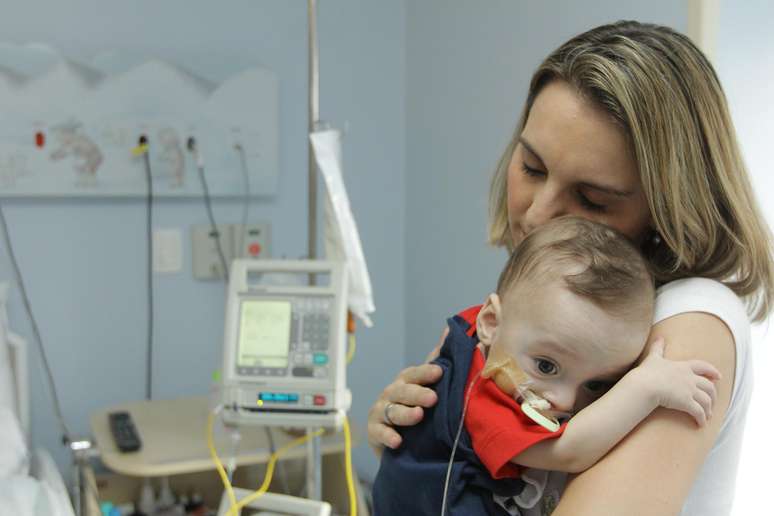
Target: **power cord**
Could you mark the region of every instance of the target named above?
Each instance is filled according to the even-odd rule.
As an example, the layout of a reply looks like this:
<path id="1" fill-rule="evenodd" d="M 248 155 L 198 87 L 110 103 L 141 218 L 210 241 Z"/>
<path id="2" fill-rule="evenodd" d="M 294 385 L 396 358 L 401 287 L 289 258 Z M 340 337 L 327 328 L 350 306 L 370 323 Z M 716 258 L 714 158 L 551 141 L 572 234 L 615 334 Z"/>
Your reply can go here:
<path id="1" fill-rule="evenodd" d="M 248 217 L 250 194 L 250 183 L 245 151 L 243 147 L 240 143 L 236 143 L 234 147 L 239 156 L 244 188 L 243 203 L 241 226 L 242 229 L 238 249 L 244 250 L 246 230 L 245 229 L 248 222 Z"/>
<path id="2" fill-rule="evenodd" d="M 241 509 L 257 499 L 267 492 L 271 482 L 276 464 L 280 457 L 285 454 L 288 450 L 324 433 L 324 428 L 291 441 L 281 447 L 275 452 L 271 454 L 264 479 L 258 490 L 239 501 L 237 501 L 230 481 L 216 450 L 214 442 L 214 419 L 222 409 L 221 405 L 208 415 L 207 428 L 207 441 L 210 454 L 229 498 L 230 504 L 227 516 L 238 515 Z M 351 456 L 351 433 L 348 418 L 345 417 L 343 423 L 345 446 L 345 474 L 347 483 L 351 516 L 357 516 L 357 504 Z"/>
<path id="3" fill-rule="evenodd" d="M 464 420 L 472 391 L 476 383 L 481 376 L 480 371 L 474 378 L 467 390 L 466 396 L 464 402 L 459 424 L 455 437 L 452 448 L 447 468 L 444 485 L 441 512 L 441 516 L 446 516 L 447 500 L 448 490 L 454 458 L 461 434 L 464 424 Z"/>
<path id="4" fill-rule="evenodd" d="M 0 204 L 0 223 L 6 248 L 13 268 L 16 282 L 19 287 L 26 313 L 30 321 L 36 344 L 43 363 L 48 382 L 49 392 L 54 406 L 54 410 L 61 429 L 63 444 L 68 444 L 72 441 L 71 434 L 63 416 L 62 410 L 51 368 L 47 357 L 38 326 L 32 310 L 31 305 L 17 260 L 12 245 L 7 223 L 4 212 Z"/>
<path id="5" fill-rule="evenodd" d="M 187 149 L 194 155 L 199 177 L 202 187 L 204 196 L 205 206 L 211 226 L 211 233 L 215 240 L 216 247 L 221 264 L 223 268 L 225 280 L 228 284 L 229 278 L 229 270 L 223 249 L 219 231 L 216 224 L 211 204 L 211 200 L 209 190 L 204 171 L 204 162 L 202 157 L 198 150 L 197 143 L 194 137 L 189 137 L 187 141 Z"/>
<path id="6" fill-rule="evenodd" d="M 281 483 L 281 487 L 285 493 L 290 493 L 287 472 L 284 467 L 279 467 L 283 464 L 279 464 L 277 469 L 279 474 Z M 276 453 L 276 447 L 271 429 L 269 426 L 265 426 L 264 428 L 268 441 L 270 454 L 273 455 Z"/>
<path id="7" fill-rule="evenodd" d="M 146 381 L 146 400 L 152 400 L 153 374 L 154 297 L 153 268 L 153 237 L 152 233 L 153 219 L 153 186 L 151 168 L 148 150 L 148 138 L 143 133 L 138 140 L 138 145 L 134 150 L 135 155 L 142 155 L 146 179 L 147 192 L 146 197 L 146 229 L 147 251 L 147 269 L 146 273 L 147 293 L 147 306 L 148 310 L 147 321 Z"/>

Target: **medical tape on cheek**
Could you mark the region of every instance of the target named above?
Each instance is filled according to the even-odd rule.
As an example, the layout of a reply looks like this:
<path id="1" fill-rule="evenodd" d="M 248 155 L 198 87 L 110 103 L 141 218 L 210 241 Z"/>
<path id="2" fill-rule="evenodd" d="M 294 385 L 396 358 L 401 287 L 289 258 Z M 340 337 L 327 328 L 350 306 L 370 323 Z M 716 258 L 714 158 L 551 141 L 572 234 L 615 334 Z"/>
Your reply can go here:
<path id="1" fill-rule="evenodd" d="M 513 358 L 509 356 L 500 356 L 492 349 L 481 374 L 482 378 L 491 378 L 500 389 L 518 402 L 521 401 L 521 407 L 524 414 L 541 426 L 552 432 L 558 431 L 560 424 L 556 418 L 543 412 L 551 410 L 551 404 L 531 389 L 531 381 Z"/>

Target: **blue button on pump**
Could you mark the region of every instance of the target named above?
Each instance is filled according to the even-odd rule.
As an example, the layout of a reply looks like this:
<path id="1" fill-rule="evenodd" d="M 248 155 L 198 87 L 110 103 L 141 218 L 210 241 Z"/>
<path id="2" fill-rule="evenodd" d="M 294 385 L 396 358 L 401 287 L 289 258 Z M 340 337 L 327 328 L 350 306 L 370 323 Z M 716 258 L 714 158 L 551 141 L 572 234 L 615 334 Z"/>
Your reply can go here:
<path id="1" fill-rule="evenodd" d="M 313 358 L 314 362 L 314 364 L 318 365 L 322 365 L 327 363 L 328 361 L 328 355 L 323 353 L 315 353 Z"/>

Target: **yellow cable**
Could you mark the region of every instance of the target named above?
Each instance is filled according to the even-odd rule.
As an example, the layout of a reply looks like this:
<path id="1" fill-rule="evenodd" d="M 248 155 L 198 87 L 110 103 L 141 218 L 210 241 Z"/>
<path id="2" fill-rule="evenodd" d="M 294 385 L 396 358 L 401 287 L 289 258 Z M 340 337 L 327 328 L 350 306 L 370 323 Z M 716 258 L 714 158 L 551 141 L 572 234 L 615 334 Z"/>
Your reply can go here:
<path id="1" fill-rule="evenodd" d="M 346 464 L 345 467 L 347 484 L 349 496 L 350 510 L 351 516 L 357 516 L 357 505 L 354 482 L 352 473 L 351 440 L 350 428 L 348 419 L 345 415 L 344 422 L 345 452 L 345 460 Z"/>
<path id="2" fill-rule="evenodd" d="M 210 453 L 230 500 L 230 507 L 227 514 L 236 516 L 246 506 L 267 492 L 271 482 L 276 463 L 280 456 L 292 448 L 304 443 L 311 438 L 321 435 L 325 429 L 319 429 L 311 434 L 296 439 L 284 445 L 270 456 L 264 480 L 258 490 L 237 502 L 233 489 L 221 461 L 218 456 L 213 437 L 214 413 L 210 413 L 208 417 L 208 425 L 207 440 Z M 345 416 L 344 422 L 345 454 L 345 470 L 349 499 L 351 516 L 357 516 L 357 506 L 356 495 L 352 470 L 351 434 L 348 420 Z"/>
<path id="3" fill-rule="evenodd" d="M 354 333 L 350 333 L 348 337 L 348 350 L 346 360 L 346 364 L 350 364 L 355 355 L 356 345 L 356 338 Z"/>
<path id="4" fill-rule="evenodd" d="M 222 463 L 219 458 L 214 443 L 213 432 L 215 412 L 211 412 L 208 416 L 207 433 L 207 441 L 211 457 L 212 457 L 227 493 L 232 507 L 236 505 L 237 503 L 233 488 L 226 473 Z"/>
<path id="5" fill-rule="evenodd" d="M 294 447 L 304 443 L 311 438 L 321 435 L 325 429 L 320 429 L 312 433 L 294 440 L 279 448 L 270 458 L 267 467 L 266 475 L 262 484 L 258 490 L 244 498 L 230 508 L 228 514 L 237 516 L 240 510 L 267 492 L 271 482 L 275 465 L 279 457 L 288 450 Z"/>

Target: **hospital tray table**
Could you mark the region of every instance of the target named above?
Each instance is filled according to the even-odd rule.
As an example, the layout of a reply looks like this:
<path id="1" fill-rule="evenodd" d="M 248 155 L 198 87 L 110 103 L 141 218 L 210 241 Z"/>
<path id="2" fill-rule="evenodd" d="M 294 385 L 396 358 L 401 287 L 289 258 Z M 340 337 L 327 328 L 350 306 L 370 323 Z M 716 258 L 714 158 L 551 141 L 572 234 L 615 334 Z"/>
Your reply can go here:
<path id="1" fill-rule="evenodd" d="M 114 472 L 135 477 L 150 477 L 169 476 L 213 470 L 214 466 L 207 447 L 206 434 L 209 403 L 207 396 L 167 400 L 135 401 L 107 407 L 92 414 L 90 421 L 96 444 L 102 462 Z M 236 464 L 242 466 L 267 463 L 270 455 L 268 439 L 264 427 L 242 427 Z M 142 441 L 142 447 L 138 452 L 123 453 L 118 450 L 109 427 L 108 413 L 125 410 L 130 413 Z M 344 442 L 342 432 L 321 437 L 321 452 L 327 464 L 332 461 L 344 468 Z M 338 492 L 335 497 L 347 500 L 343 468 L 340 474 L 324 474 L 324 484 L 335 484 L 324 487 L 324 492 L 331 492 L 331 486 Z M 221 459 L 225 462 L 231 453 L 231 442 L 227 434 L 222 430 L 215 432 L 215 443 Z M 274 444 L 278 448 L 295 438 L 278 429 L 272 429 Z M 306 457 L 306 448 L 302 445 L 288 451 L 283 457 L 289 459 Z M 353 447 L 359 440 L 359 430 L 353 426 Z M 359 504 L 363 509 L 362 497 L 358 492 Z M 364 509 L 358 514 L 367 514 Z"/>

